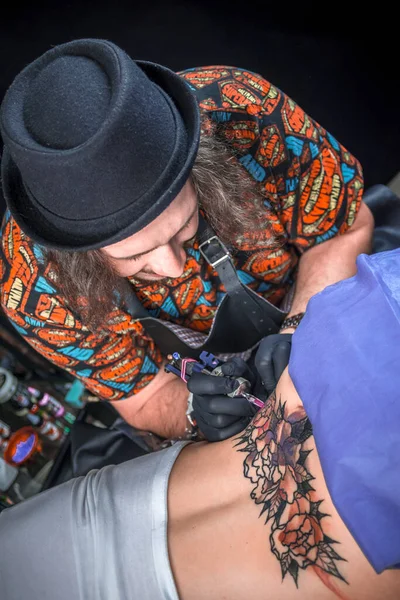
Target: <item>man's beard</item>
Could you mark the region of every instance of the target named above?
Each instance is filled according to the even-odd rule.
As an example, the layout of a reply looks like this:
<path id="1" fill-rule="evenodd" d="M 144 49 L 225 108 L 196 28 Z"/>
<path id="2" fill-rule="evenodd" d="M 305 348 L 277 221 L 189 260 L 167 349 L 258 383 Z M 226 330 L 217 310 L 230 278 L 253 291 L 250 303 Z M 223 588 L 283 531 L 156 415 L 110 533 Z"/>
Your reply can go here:
<path id="1" fill-rule="evenodd" d="M 152 284 L 157 283 L 161 284 L 167 281 L 176 278 L 165 277 L 161 277 L 157 274 L 150 270 L 148 271 L 140 271 L 139 274 L 135 274 L 127 277 L 132 280 L 134 280 L 142 284 Z M 196 238 L 197 232 L 194 235 L 183 243 L 183 248 L 185 249 L 186 255 L 185 264 L 188 257 L 186 250 L 189 247 L 193 247 L 193 244 Z"/>
<path id="2" fill-rule="evenodd" d="M 150 272 L 142 272 L 142 275 L 140 275 L 136 274 L 128 277 L 129 279 L 134 280 L 142 284 L 148 285 L 146 284 L 162 283 L 168 280 L 170 278 L 166 277 L 159 277 L 156 273 Z M 147 275 L 151 276 L 147 278 L 146 275 Z"/>

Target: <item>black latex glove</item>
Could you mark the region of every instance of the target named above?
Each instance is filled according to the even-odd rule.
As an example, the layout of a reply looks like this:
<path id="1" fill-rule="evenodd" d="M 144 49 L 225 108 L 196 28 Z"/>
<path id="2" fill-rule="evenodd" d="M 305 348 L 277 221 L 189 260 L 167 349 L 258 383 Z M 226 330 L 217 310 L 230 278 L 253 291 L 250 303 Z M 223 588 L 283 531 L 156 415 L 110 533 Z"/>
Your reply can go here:
<path id="1" fill-rule="evenodd" d="M 221 366 L 224 376 L 216 376 L 199 373 L 192 374 L 188 382 L 188 388 L 193 394 L 193 414 L 200 430 L 208 441 L 220 441 L 228 438 L 238 433 L 244 429 L 258 409 L 245 398 L 240 396 L 236 397 L 228 397 L 229 393 L 233 392 L 237 385 L 233 377 L 242 377 L 253 383 L 254 377 L 246 363 L 241 358 L 235 358 Z"/>
<path id="2" fill-rule="evenodd" d="M 265 390 L 269 396 L 273 391 L 279 379 L 289 362 L 291 348 L 292 334 L 277 334 L 268 336 L 262 340 L 257 351 L 255 359 L 255 363 L 258 373 L 262 380 Z"/>

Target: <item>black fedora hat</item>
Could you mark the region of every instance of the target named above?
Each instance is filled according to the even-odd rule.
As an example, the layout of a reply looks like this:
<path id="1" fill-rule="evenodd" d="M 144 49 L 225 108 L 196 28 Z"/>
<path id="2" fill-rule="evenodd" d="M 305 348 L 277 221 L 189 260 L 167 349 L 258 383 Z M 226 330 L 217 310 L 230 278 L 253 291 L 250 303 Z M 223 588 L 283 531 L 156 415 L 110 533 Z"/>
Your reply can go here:
<path id="1" fill-rule="evenodd" d="M 13 216 L 24 232 L 35 241 L 45 246 L 67 250 L 89 250 L 112 244 L 139 231 L 163 212 L 181 190 L 188 177 L 197 153 L 200 133 L 200 116 L 196 98 L 185 81 L 172 71 L 160 65 L 143 61 L 134 61 L 116 45 L 106 40 L 82 39 L 54 47 L 25 68 L 15 79 L 4 97 L 1 108 L 1 129 L 4 145 L 2 161 L 2 185 L 7 204 Z"/>

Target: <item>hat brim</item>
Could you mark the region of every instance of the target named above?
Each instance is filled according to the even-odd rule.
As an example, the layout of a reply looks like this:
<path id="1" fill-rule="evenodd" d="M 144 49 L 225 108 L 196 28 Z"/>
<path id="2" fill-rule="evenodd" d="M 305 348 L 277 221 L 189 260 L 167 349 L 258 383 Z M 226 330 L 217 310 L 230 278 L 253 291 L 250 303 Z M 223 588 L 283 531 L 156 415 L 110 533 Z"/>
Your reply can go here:
<path id="1" fill-rule="evenodd" d="M 135 61 L 151 81 L 157 85 L 172 101 L 186 129 L 187 137 L 187 150 L 178 175 L 161 197 L 138 219 L 137 215 L 130 220 L 130 209 L 129 205 L 120 215 L 120 222 L 125 224 L 116 231 L 112 231 L 107 236 L 101 235 L 98 240 L 94 235 L 91 239 L 73 238 L 65 232 L 62 228 L 47 220 L 30 197 L 29 192 L 25 187 L 19 170 L 6 147 L 4 147 L 1 166 L 3 192 L 8 207 L 16 222 L 26 234 L 34 241 L 46 247 L 72 251 L 86 251 L 100 248 L 120 241 L 139 231 L 159 216 L 169 205 L 182 189 L 188 178 L 197 153 L 200 135 L 200 113 L 196 98 L 185 81 L 178 75 L 164 66 L 145 61 Z"/>

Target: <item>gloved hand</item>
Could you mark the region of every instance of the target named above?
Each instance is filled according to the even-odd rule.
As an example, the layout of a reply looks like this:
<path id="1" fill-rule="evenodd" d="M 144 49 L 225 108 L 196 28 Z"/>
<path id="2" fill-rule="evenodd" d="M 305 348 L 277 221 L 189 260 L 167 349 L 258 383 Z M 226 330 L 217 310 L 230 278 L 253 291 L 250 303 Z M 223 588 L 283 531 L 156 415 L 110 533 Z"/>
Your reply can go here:
<path id="1" fill-rule="evenodd" d="M 279 379 L 289 362 L 291 348 L 292 334 L 276 334 L 268 336 L 262 340 L 257 351 L 255 359 L 255 363 L 258 373 L 262 380 L 264 388 L 269 396 L 274 390 Z"/>
<path id="2" fill-rule="evenodd" d="M 254 377 L 250 369 L 242 359 L 236 357 L 221 366 L 224 376 L 218 376 L 196 373 L 191 376 L 188 382 L 188 390 L 193 393 L 193 414 L 199 428 L 209 442 L 220 441 L 228 438 L 238 433 L 244 429 L 258 409 L 245 398 L 241 396 L 231 397 L 227 395 L 236 389 L 237 383 L 234 378 L 242 377 L 253 383 Z"/>

